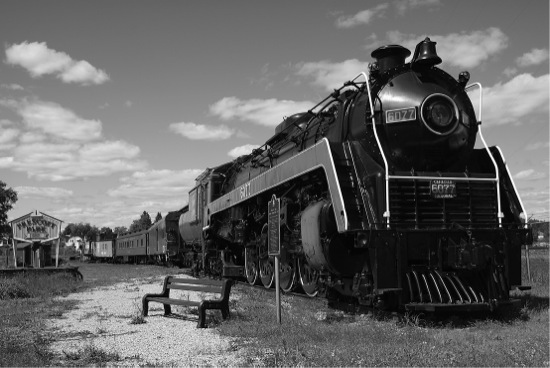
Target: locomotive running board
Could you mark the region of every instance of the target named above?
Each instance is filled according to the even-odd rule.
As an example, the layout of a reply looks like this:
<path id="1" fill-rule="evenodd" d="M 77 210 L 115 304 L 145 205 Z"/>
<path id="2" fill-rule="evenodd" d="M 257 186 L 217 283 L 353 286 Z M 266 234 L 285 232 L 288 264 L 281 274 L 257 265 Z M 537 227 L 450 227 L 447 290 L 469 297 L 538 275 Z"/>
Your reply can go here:
<path id="1" fill-rule="evenodd" d="M 328 187 L 334 211 L 338 232 L 344 232 L 348 230 L 349 223 L 340 185 L 330 146 L 328 139 L 324 138 L 319 142 L 296 155 L 271 168 L 258 176 L 252 179 L 208 204 L 208 217 L 206 227 L 211 224 L 210 217 L 215 214 L 223 211 L 267 191 L 271 190 L 284 183 L 292 180 L 303 175 L 321 168 L 323 169 L 326 175 Z"/>

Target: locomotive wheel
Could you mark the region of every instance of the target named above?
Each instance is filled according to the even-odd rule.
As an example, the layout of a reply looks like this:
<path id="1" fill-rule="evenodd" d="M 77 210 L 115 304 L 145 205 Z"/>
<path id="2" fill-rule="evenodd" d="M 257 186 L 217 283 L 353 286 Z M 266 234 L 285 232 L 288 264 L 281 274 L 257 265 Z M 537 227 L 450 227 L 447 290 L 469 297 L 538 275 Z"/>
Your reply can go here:
<path id="1" fill-rule="evenodd" d="M 298 264 L 299 280 L 305 294 L 311 297 L 315 297 L 318 293 L 319 289 L 319 271 L 315 270 L 309 265 L 305 259 L 299 259 Z"/>
<path id="2" fill-rule="evenodd" d="M 280 272 L 279 276 L 280 282 L 280 287 L 283 291 L 287 292 L 291 291 L 294 287 L 296 278 L 296 263 L 294 257 L 288 261 L 284 262 L 280 262 L 279 267 Z"/>
<path id="3" fill-rule="evenodd" d="M 250 285 L 255 285 L 258 280 L 259 273 L 257 256 L 255 250 L 246 247 L 245 252 L 245 274 L 247 281 Z"/>
<path id="4" fill-rule="evenodd" d="M 260 277 L 261 281 L 264 286 L 264 287 L 268 289 L 272 287 L 274 279 L 274 263 L 272 258 L 268 256 L 268 258 L 261 260 L 260 261 Z"/>

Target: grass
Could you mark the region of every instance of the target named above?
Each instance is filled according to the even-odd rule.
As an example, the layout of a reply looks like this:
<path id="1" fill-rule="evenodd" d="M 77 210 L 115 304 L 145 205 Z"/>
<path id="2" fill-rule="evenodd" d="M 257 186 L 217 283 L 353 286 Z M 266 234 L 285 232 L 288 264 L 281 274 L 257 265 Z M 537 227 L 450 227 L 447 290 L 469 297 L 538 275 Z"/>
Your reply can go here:
<path id="1" fill-rule="evenodd" d="M 233 337 L 233 349 L 240 351 L 250 366 L 526 366 L 549 366 L 549 266 L 547 250 L 531 250 L 531 292 L 513 292 L 522 302 L 522 310 L 479 318 L 462 318 L 454 316 L 443 319 L 426 318 L 422 315 L 408 314 L 395 316 L 386 314 L 370 315 L 354 315 L 328 308 L 326 301 L 306 299 L 282 294 L 282 324 L 276 324 L 275 293 L 236 285 L 230 302 L 231 318 L 223 322 L 215 315 L 209 314 L 209 327 L 214 326 L 223 335 Z M 49 343 L 53 336 L 45 335 L 44 324 L 47 318 L 62 318 L 63 312 L 76 306 L 72 301 L 54 301 L 53 296 L 96 287 L 107 286 L 120 281 L 153 282 L 158 283 L 158 277 L 183 271 L 157 266 L 131 265 L 89 264 L 76 264 L 84 276 L 84 282 L 78 282 L 66 275 L 56 275 L 39 278 L 0 279 L 0 313 L 2 320 L 0 327 L 0 366 L 40 366 L 57 365 L 80 366 L 103 366 L 120 364 L 121 357 L 117 354 L 86 345 L 76 352 L 67 353 L 63 362 L 57 362 L 48 350 Z M 140 306 L 137 301 L 129 323 L 140 323 Z M 524 266 L 524 284 L 529 284 Z M 236 292 L 240 298 L 233 298 Z M 136 292 L 131 288 L 126 292 Z"/>
<path id="2" fill-rule="evenodd" d="M 112 366 L 114 362 L 120 361 L 122 360 L 119 354 L 111 352 L 107 352 L 92 345 L 87 345 L 83 348 L 82 348 L 75 352 L 64 352 L 66 358 L 70 366 Z"/>
<path id="3" fill-rule="evenodd" d="M 63 295 L 75 291 L 79 285 L 73 277 L 66 274 L 58 274 L 49 276 L 23 275 L 12 278 L 0 278 L 0 313 L 2 320 L 0 327 L 0 366 L 44 366 L 52 359 L 47 349 L 49 337 L 43 334 L 44 319 L 62 316 L 63 311 L 72 307 L 74 303 L 53 301 L 52 296 Z"/>
<path id="4" fill-rule="evenodd" d="M 537 253 L 531 252 L 531 292 L 513 294 L 522 300 L 521 310 L 507 310 L 500 314 L 469 317 L 449 316 L 445 318 L 428 318 L 423 315 L 408 314 L 395 316 L 385 314 L 371 315 L 352 315 L 330 309 L 321 301 L 282 295 L 282 324 L 276 324 L 275 294 L 239 285 L 235 288 L 242 295 L 237 302 L 231 301 L 232 318 L 217 327 L 222 334 L 236 338 L 236 348 L 245 346 L 246 365 L 263 366 L 550 366 L 549 349 L 549 271 L 548 250 Z M 525 270 L 523 284 L 529 284 Z"/>
<path id="5" fill-rule="evenodd" d="M 237 309 L 232 318 L 218 327 L 222 334 L 235 337 L 239 343 L 246 342 L 246 365 L 275 366 L 473 366 L 513 366 L 517 365 L 536 366 L 548 366 L 548 309 L 532 309 L 528 306 L 514 319 L 477 319 L 464 320 L 457 317 L 439 320 L 424 320 L 419 316 L 407 315 L 397 318 L 390 315 L 370 316 L 339 314 L 320 303 L 290 296 L 282 296 L 283 309 L 281 326 L 275 322 L 274 294 L 242 287 L 238 287 L 243 296 L 231 310 Z"/>
<path id="6" fill-rule="evenodd" d="M 146 322 L 142 312 L 143 310 L 142 306 L 141 299 L 138 295 L 133 301 L 134 309 L 133 313 L 130 318 L 130 324 L 135 324 L 133 325 L 140 324 L 145 324 Z"/>
<path id="7" fill-rule="evenodd" d="M 71 265 L 78 266 L 85 279 L 81 283 L 68 274 L 40 275 L 20 275 L 13 278 L 0 278 L 0 315 L 2 319 L 0 325 L 0 366 L 38 366 L 57 365 L 48 349 L 52 336 L 48 336 L 44 331 L 46 320 L 50 318 L 62 318 L 64 312 L 76 306 L 75 302 L 54 300 L 55 296 L 62 295 L 91 288 L 105 286 L 118 282 L 140 279 L 145 280 L 179 271 L 180 270 L 156 266 L 73 263 Z M 83 366 L 98 365 L 104 365 L 107 360 L 117 358 L 106 352 L 102 352 L 92 347 L 87 347 L 77 353 L 82 358 L 70 359 L 69 365 L 79 365 Z"/>

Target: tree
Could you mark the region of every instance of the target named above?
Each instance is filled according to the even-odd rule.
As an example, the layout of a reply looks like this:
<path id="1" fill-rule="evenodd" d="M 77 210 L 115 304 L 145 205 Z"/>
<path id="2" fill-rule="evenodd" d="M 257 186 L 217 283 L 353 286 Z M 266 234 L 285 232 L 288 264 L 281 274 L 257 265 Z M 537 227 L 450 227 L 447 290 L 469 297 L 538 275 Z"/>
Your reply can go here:
<path id="1" fill-rule="evenodd" d="M 133 222 L 130 226 L 129 230 L 130 232 L 134 232 L 148 229 L 152 224 L 151 218 L 149 214 L 145 211 L 144 211 L 140 217 L 139 219 L 133 221 Z"/>
<path id="2" fill-rule="evenodd" d="M 533 233 L 533 237 L 536 242 L 538 239 L 539 234 L 542 235 L 542 241 L 544 242 L 548 242 L 549 240 L 550 227 L 548 221 L 542 221 L 534 219 L 530 219 L 529 221 L 529 225 L 531 226 Z"/>
<path id="3" fill-rule="evenodd" d="M 62 235 L 66 237 L 73 237 L 77 236 L 82 238 L 87 240 L 85 241 L 95 241 L 96 237 L 100 230 L 95 226 L 93 226 L 88 223 L 85 224 L 81 223 L 76 224 L 74 223 L 70 223 L 63 229 Z"/>
<path id="4" fill-rule="evenodd" d="M 155 218 L 155 221 L 154 222 L 156 223 L 160 221 L 161 219 L 162 221 L 162 216 L 160 212 L 158 212 Z"/>
<path id="5" fill-rule="evenodd" d="M 0 180 L 0 238 L 5 237 L 11 237 L 11 229 L 7 222 L 7 213 L 12 209 L 14 204 L 18 200 L 16 191 L 12 189 L 7 187 L 6 183 Z"/>
<path id="6" fill-rule="evenodd" d="M 103 240 L 105 240 L 112 239 L 114 234 L 113 230 L 109 227 L 102 227 L 99 231 L 99 233 Z"/>
<path id="7" fill-rule="evenodd" d="M 124 234 L 128 232 L 128 229 L 124 226 L 118 226 L 120 227 L 115 227 L 113 231 L 115 234 L 120 235 Z"/>

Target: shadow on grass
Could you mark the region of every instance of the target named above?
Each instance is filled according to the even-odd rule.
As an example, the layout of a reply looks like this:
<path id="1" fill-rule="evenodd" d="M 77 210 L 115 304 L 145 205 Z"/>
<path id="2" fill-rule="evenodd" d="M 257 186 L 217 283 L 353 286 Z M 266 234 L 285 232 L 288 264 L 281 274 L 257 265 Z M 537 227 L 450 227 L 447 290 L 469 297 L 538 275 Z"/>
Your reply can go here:
<path id="1" fill-rule="evenodd" d="M 334 312 L 324 313 L 328 315 L 320 320 L 328 323 L 337 322 L 354 321 L 354 319 L 361 315 L 380 321 L 393 321 L 399 326 L 413 326 L 431 328 L 454 328 L 458 329 L 471 327 L 477 323 L 490 320 L 503 323 L 510 324 L 520 321 L 528 321 L 535 315 L 544 311 L 548 311 L 550 305 L 550 301 L 549 297 L 544 297 L 528 294 L 523 294 L 520 296 L 514 296 L 513 299 L 519 299 L 521 303 L 513 305 L 503 305 L 495 311 L 472 311 L 460 313 L 447 313 L 441 312 L 437 313 L 411 312 L 387 312 L 378 310 L 350 308 L 347 304 L 329 303 L 329 308 Z"/>
<path id="2" fill-rule="evenodd" d="M 542 297 L 529 294 L 525 294 L 520 297 L 522 307 L 530 311 L 537 311 L 549 308 L 550 304 L 550 297 Z"/>
<path id="3" fill-rule="evenodd" d="M 469 328 L 477 323 L 490 320 L 507 324 L 512 324 L 519 321 L 529 321 L 533 315 L 549 310 L 550 300 L 548 297 L 542 297 L 527 294 L 520 296 L 520 306 L 504 306 L 493 312 L 475 312 L 464 314 L 438 314 L 408 313 L 393 315 L 393 319 L 397 319 L 397 324 L 403 326 L 409 325 L 433 328 Z M 389 319 L 387 314 L 375 314 L 376 319 Z"/>

